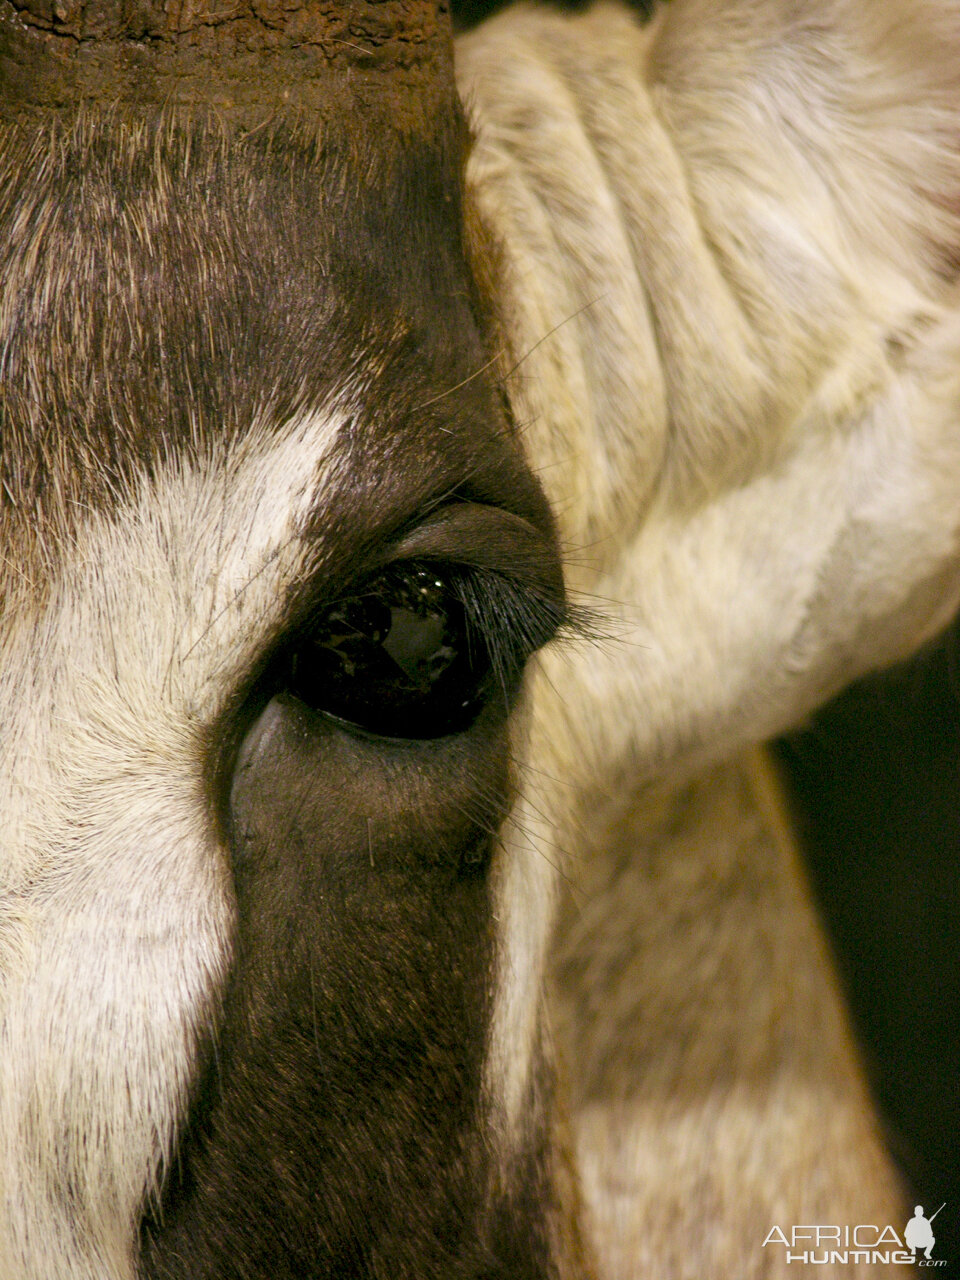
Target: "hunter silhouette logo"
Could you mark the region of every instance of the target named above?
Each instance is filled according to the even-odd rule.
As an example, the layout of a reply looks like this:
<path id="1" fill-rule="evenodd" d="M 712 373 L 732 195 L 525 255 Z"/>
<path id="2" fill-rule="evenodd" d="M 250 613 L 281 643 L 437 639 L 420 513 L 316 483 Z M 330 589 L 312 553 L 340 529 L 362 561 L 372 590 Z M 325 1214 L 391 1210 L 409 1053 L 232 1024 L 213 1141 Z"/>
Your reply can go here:
<path id="1" fill-rule="evenodd" d="M 946 1260 L 931 1258 L 935 1242 L 932 1223 L 944 1207 L 944 1202 L 929 1218 L 925 1217 L 923 1206 L 918 1204 L 901 1237 L 892 1225 L 858 1224 L 854 1226 L 831 1224 L 799 1224 L 786 1229 L 774 1224 L 763 1241 L 763 1247 L 784 1246 L 786 1262 L 807 1265 L 844 1265 L 854 1263 L 913 1265 L 920 1267 L 945 1267 Z"/>
<path id="2" fill-rule="evenodd" d="M 934 1219 L 945 1206 L 945 1201 L 928 1220 L 924 1215 L 923 1206 L 919 1205 L 915 1207 L 914 1216 L 908 1223 L 905 1229 L 904 1238 L 907 1247 L 912 1250 L 915 1256 L 919 1249 L 923 1249 L 925 1258 L 930 1259 L 935 1240 L 931 1225 Z"/>

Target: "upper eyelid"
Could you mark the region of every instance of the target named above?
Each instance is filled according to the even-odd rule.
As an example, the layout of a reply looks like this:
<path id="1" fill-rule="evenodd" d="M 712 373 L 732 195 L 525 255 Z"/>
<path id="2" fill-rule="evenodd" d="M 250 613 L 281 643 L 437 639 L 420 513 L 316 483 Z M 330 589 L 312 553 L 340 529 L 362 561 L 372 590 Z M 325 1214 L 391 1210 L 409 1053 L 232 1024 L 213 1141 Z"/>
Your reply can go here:
<path id="1" fill-rule="evenodd" d="M 456 563 L 462 566 L 490 571 L 511 579 L 538 595 L 553 598 L 561 606 L 565 598 L 562 569 L 550 538 L 524 519 L 503 509 L 475 503 L 460 502 L 446 505 L 406 533 L 391 546 L 389 558 L 392 563 L 413 558 Z"/>
<path id="2" fill-rule="evenodd" d="M 552 602 L 565 614 L 566 600 L 562 570 L 551 537 L 521 517 L 499 507 L 455 500 L 435 509 L 415 525 L 406 525 L 399 534 L 350 560 L 345 556 L 333 567 L 324 557 L 312 568 L 307 565 L 289 594 L 286 607 L 274 630 L 271 648 L 335 601 L 354 595 L 363 584 L 391 566 L 415 559 L 466 569 L 487 570 L 509 579 L 536 598 Z"/>
<path id="3" fill-rule="evenodd" d="M 444 515 L 402 537 L 381 556 L 332 581 L 321 575 L 307 575 L 288 607 L 283 620 L 266 639 L 258 659 L 221 713 L 221 731 L 210 736 L 219 746 L 211 755 L 207 774 L 218 812 L 222 814 L 223 786 L 246 727 L 276 689 L 275 679 L 285 653 L 337 602 L 350 597 L 385 570 L 418 560 L 459 576 L 462 583 L 472 583 L 476 593 L 470 603 L 461 595 L 460 604 L 482 634 L 494 675 L 516 673 L 537 648 L 548 642 L 560 630 L 577 625 L 578 610 L 568 610 L 561 573 L 551 542 L 522 519 L 490 507 L 481 513 L 461 510 Z M 499 523 L 500 547 L 492 551 L 485 536 L 468 546 L 464 536 L 476 527 L 474 519 L 484 520 L 483 534 L 489 533 L 491 516 Z"/>
<path id="4" fill-rule="evenodd" d="M 306 611 L 299 624 L 287 628 L 281 646 L 308 632 L 324 619 L 329 610 L 346 601 L 375 594 L 389 587 L 392 573 L 402 573 L 406 567 L 423 569 L 442 580 L 437 584 L 448 587 L 452 599 L 462 607 L 468 621 L 490 642 L 505 632 L 513 631 L 518 639 L 538 622 L 546 630 L 542 617 L 545 610 L 550 612 L 553 631 L 568 622 L 565 601 L 538 591 L 520 575 L 451 559 L 446 561 L 419 555 L 404 555 L 389 561 L 345 585 L 342 590 L 317 602 L 314 608 Z"/>

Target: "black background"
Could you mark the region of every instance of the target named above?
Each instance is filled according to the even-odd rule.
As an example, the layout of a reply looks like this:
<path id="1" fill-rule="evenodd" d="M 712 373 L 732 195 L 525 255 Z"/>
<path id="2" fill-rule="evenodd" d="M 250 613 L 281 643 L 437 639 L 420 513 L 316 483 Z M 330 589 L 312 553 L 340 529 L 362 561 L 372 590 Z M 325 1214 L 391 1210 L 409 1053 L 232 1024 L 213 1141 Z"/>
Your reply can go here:
<path id="1" fill-rule="evenodd" d="M 948 1203 L 933 1225 L 937 1242 L 933 1256 L 951 1261 L 950 1272 L 960 1271 L 960 836 L 960 621 L 945 636 L 905 665 L 851 687 L 804 728 L 777 746 L 794 798 L 798 826 L 876 1096 L 887 1124 L 889 1144 L 909 1181 L 911 1193 L 930 1215 L 944 1200 Z"/>

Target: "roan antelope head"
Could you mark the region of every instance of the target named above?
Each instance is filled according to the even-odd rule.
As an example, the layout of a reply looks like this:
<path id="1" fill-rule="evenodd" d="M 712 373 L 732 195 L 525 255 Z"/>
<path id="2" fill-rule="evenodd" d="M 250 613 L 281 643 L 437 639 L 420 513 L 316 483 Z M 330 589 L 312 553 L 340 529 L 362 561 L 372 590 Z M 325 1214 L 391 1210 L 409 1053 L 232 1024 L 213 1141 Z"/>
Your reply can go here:
<path id="1" fill-rule="evenodd" d="M 647 25 L 616 4 L 568 17 L 520 6 L 462 39 L 454 68 L 447 6 L 411 0 L 294 6 L 0 3 L 0 1276 L 14 1280 L 621 1279 L 679 1273 L 742 1280 L 771 1263 L 742 1231 L 776 1212 L 898 1214 L 897 1184 L 881 1151 L 809 903 L 744 752 L 796 721 L 856 674 L 907 652 L 950 618 L 960 593 L 960 327 L 957 310 L 960 23 L 946 0 L 892 0 L 881 21 L 850 0 L 673 0 Z M 598 644 L 541 649 L 569 623 L 556 529 L 576 593 L 610 615 Z M 563 873 L 584 890 L 551 933 Z"/>

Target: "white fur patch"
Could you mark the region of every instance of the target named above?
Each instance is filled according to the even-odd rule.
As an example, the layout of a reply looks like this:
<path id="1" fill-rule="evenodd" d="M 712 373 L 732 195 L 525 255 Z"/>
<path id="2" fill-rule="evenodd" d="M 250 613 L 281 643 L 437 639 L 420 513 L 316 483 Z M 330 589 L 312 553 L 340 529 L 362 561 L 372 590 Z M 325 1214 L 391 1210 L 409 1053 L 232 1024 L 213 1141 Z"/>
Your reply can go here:
<path id="1" fill-rule="evenodd" d="M 258 431 L 205 465 L 170 465 L 107 518 L 93 516 L 83 525 L 40 614 L 7 615 L 0 664 L 0 813 L 0 1274 L 25 1280 L 127 1280 L 134 1275 L 137 1221 L 170 1149 L 194 1066 L 197 1038 L 212 1022 L 230 954 L 234 912 L 229 872 L 203 785 L 204 733 L 255 658 L 304 562 L 303 523 L 331 478 L 326 458 L 342 419 L 335 411 L 297 421 L 281 432 Z"/>
<path id="2" fill-rule="evenodd" d="M 526 761 L 528 753 L 524 742 L 519 763 L 522 793 L 503 829 L 500 842 L 505 855 L 497 866 L 493 887 L 493 911 L 497 942 L 496 985 L 484 1078 L 485 1092 L 503 1171 L 506 1175 L 529 1133 L 532 1073 L 542 1045 L 543 977 L 556 899 L 557 875 L 562 855 L 554 846 L 554 832 L 540 805 L 546 800 L 546 788 Z"/>

